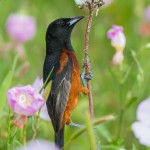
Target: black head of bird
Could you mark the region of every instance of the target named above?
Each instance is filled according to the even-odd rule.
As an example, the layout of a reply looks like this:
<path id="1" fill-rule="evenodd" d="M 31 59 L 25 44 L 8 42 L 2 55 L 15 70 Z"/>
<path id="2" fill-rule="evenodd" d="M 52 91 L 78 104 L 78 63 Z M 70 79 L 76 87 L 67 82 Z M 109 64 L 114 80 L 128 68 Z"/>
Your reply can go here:
<path id="1" fill-rule="evenodd" d="M 69 18 L 61 18 L 54 21 L 50 24 L 49 25 L 47 29 L 46 36 L 46 46 L 47 54 L 53 52 L 53 50 L 57 51 L 58 49 L 58 51 L 63 48 L 63 47 L 68 49 L 71 50 L 72 50 L 71 42 L 70 38 L 72 30 L 75 24 L 80 20 L 84 18 L 83 16 L 77 16 L 79 17 Z"/>

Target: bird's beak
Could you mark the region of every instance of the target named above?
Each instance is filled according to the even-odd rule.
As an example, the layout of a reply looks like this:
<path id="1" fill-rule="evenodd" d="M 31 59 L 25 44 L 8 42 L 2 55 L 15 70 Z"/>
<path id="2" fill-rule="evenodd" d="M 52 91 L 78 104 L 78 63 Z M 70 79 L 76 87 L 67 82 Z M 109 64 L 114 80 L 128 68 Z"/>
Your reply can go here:
<path id="1" fill-rule="evenodd" d="M 83 16 L 79 16 L 77 17 L 72 18 L 66 23 L 70 26 L 71 26 L 75 24 L 79 21 L 85 17 Z"/>

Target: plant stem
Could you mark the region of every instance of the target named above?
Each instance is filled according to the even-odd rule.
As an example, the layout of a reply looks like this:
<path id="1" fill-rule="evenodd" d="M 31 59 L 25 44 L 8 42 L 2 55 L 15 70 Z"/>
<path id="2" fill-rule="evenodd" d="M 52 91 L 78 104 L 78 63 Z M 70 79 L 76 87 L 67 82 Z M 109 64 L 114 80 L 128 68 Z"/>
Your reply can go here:
<path id="1" fill-rule="evenodd" d="M 40 116 L 39 118 L 40 113 L 40 109 L 38 112 L 36 123 L 36 126 L 34 130 L 34 133 L 32 139 L 35 139 L 37 135 L 39 128 Z"/>
<path id="2" fill-rule="evenodd" d="M 118 131 L 117 135 L 117 139 L 119 139 L 122 131 L 123 122 L 124 112 L 124 108 L 123 99 L 124 101 L 123 96 L 124 96 L 123 93 L 123 85 L 121 82 L 119 87 L 120 91 L 119 94 L 120 92 L 120 97 L 119 95 L 120 99 L 120 110 L 119 119 L 118 126 L 118 130 L 117 133 Z"/>
<path id="3" fill-rule="evenodd" d="M 113 115 L 109 115 L 107 116 L 106 116 L 99 118 L 96 120 L 90 123 L 92 123 L 92 126 L 96 126 L 103 123 L 116 119 L 115 118 Z M 71 136 L 71 137 L 67 142 L 64 147 L 65 148 L 75 139 L 79 136 L 84 132 L 86 132 L 84 131 L 88 128 L 85 126 L 84 127 L 80 129 Z"/>
<path id="4" fill-rule="evenodd" d="M 25 147 L 26 143 L 26 125 L 24 125 L 22 133 L 23 137 L 22 141 L 23 139 L 23 144 Z"/>
<path id="5" fill-rule="evenodd" d="M 95 134 L 93 134 L 94 131 L 92 123 L 90 117 L 89 113 L 84 114 L 86 115 L 85 119 L 87 134 L 90 145 L 90 149 L 92 150 L 96 150 L 97 149 L 96 146 L 97 148 L 96 143 L 96 139 Z"/>
<path id="6" fill-rule="evenodd" d="M 122 109 L 121 108 L 120 113 L 119 119 L 118 132 L 117 139 L 119 139 L 122 131 L 123 120 L 124 114 L 124 110 Z"/>
<path id="7" fill-rule="evenodd" d="M 7 146 L 7 150 L 10 150 L 11 136 L 11 131 L 10 133 L 11 127 L 10 128 L 11 124 L 11 116 L 10 109 L 9 107 L 8 118 L 8 135 Z"/>
<path id="8" fill-rule="evenodd" d="M 89 75 L 91 71 L 90 70 L 90 61 L 88 52 L 89 50 L 89 34 L 92 22 L 93 14 L 94 10 L 93 7 L 93 3 L 90 5 L 89 3 L 89 13 L 88 20 L 86 28 L 85 37 L 84 53 L 85 56 L 84 59 L 85 60 L 84 65 L 85 74 L 88 75 Z M 90 116 L 93 121 L 94 115 L 93 104 L 92 89 L 90 80 L 87 80 L 87 87 L 89 90 L 88 98 L 89 100 L 89 106 Z"/>

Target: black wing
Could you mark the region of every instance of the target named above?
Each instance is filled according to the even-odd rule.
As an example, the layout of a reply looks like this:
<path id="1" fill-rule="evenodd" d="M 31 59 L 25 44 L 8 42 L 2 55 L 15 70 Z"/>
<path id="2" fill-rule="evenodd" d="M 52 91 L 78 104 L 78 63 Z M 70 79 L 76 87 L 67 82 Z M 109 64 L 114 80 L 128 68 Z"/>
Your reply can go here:
<path id="1" fill-rule="evenodd" d="M 53 70 L 50 77 L 48 81 L 49 83 L 49 81 L 54 79 L 56 75 L 56 73 L 60 66 L 59 60 L 61 53 L 55 53 L 51 55 L 46 55 L 43 68 L 43 82 L 45 82 L 48 76 L 52 69 L 53 69 Z"/>
<path id="2" fill-rule="evenodd" d="M 54 77 L 52 82 L 51 91 L 46 103 L 47 103 L 48 112 L 50 116 L 55 132 L 58 132 L 60 130 L 61 126 L 61 124 L 63 116 L 67 103 L 68 98 L 71 85 L 72 75 L 72 69 L 73 63 L 71 58 L 68 58 L 68 61 L 66 65 L 63 69 L 61 73 Z M 54 71 L 55 69 L 55 66 L 58 68 L 59 65 L 57 63 L 54 67 Z M 55 70 L 57 70 L 58 72 L 58 69 Z"/>

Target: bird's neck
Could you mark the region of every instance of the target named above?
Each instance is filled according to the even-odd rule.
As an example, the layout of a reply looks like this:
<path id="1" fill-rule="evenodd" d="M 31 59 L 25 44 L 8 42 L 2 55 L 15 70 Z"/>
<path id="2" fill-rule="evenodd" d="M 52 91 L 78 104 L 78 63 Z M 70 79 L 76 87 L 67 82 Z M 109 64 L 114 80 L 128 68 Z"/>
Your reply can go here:
<path id="1" fill-rule="evenodd" d="M 73 51 L 72 44 L 71 43 L 70 36 L 67 40 L 66 38 L 65 41 L 59 40 L 58 38 L 54 37 L 50 37 L 46 39 L 46 54 L 49 55 L 56 52 L 59 53 L 57 52 L 62 52 L 62 51 L 64 48 L 69 50 L 72 51 Z"/>

